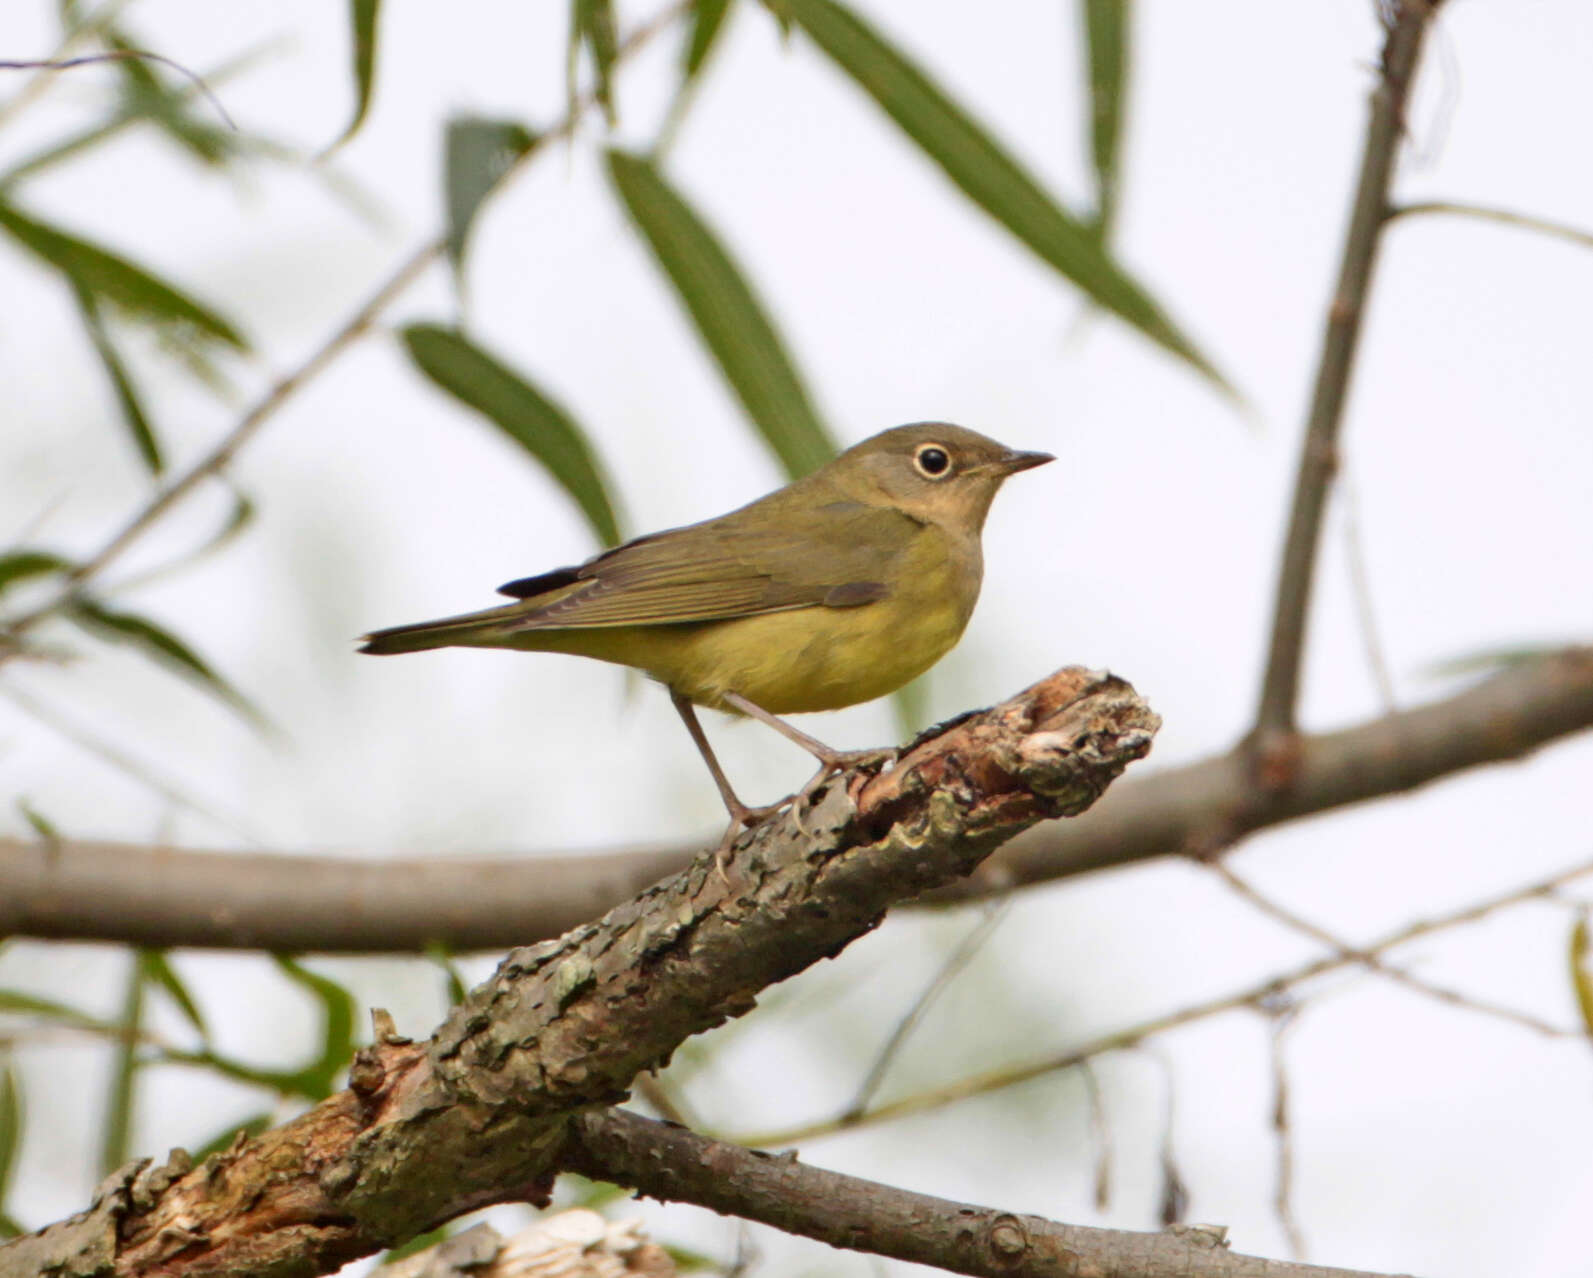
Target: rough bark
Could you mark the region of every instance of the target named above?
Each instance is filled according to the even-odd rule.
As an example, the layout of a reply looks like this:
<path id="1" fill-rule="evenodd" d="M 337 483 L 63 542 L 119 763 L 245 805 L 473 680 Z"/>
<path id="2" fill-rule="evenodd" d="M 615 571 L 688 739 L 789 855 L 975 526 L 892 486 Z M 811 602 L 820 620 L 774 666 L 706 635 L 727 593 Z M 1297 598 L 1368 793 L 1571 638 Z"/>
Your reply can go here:
<path id="1" fill-rule="evenodd" d="M 710 856 L 561 938 L 513 951 L 424 1044 L 384 1033 L 352 1063 L 348 1088 L 289 1123 L 190 1169 L 180 1153 L 164 1166 L 134 1165 L 107 1182 L 87 1214 L 0 1248 L 0 1274 L 236 1276 L 290 1278 L 321 1273 L 491 1202 L 545 1199 L 574 1114 L 621 1099 L 636 1073 L 663 1064 L 684 1039 L 753 1008 L 759 990 L 839 951 L 878 924 L 887 907 L 967 873 L 1002 842 L 1038 820 L 1083 812 L 1129 762 L 1146 754 L 1159 721 L 1125 682 L 1069 667 L 1007 702 L 927 736 L 884 776 L 843 772 L 799 812 L 791 812 L 745 835 L 723 867 Z"/>

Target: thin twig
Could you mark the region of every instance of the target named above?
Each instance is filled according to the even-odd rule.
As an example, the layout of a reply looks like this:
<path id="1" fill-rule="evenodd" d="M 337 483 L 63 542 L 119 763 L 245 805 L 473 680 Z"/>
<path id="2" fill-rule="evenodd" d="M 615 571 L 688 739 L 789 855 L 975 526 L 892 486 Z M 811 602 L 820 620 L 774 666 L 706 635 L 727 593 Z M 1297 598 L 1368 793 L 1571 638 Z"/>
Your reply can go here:
<path id="1" fill-rule="evenodd" d="M 1274 1193 L 1274 1209 L 1284 1233 L 1293 1259 L 1302 1261 L 1306 1254 L 1304 1238 L 1294 1213 L 1292 1204 L 1295 1158 L 1292 1126 L 1290 1120 L 1290 1098 L 1284 1040 L 1297 1015 L 1298 1004 L 1270 1013 L 1270 1070 L 1273 1087 L 1272 1125 L 1276 1151 L 1276 1179 Z"/>
<path id="2" fill-rule="evenodd" d="M 1268 656 L 1252 738 L 1252 748 L 1263 753 L 1294 732 L 1307 619 L 1324 510 L 1337 459 L 1339 430 L 1388 204 L 1395 159 L 1403 133 L 1406 104 L 1426 32 L 1441 0 L 1398 0 L 1384 46 L 1379 79 L 1372 97 L 1359 177 L 1337 283 L 1330 306 L 1294 492 L 1293 504 L 1279 571 Z"/>
<path id="3" fill-rule="evenodd" d="M 4 627 L 15 637 L 74 601 L 83 585 L 110 564 L 171 509 L 207 479 L 223 470 L 263 425 L 286 401 L 376 326 L 381 314 L 446 251 L 447 236 L 438 235 L 411 251 L 362 306 L 297 368 L 279 380 L 244 415 L 213 449 L 162 490 L 95 554 L 68 573 L 58 594 L 38 607 L 16 618 Z M 578 99 L 568 116 L 538 137 L 537 143 L 508 165 L 498 180 L 498 190 L 542 151 L 544 143 L 570 136 L 583 115 L 596 101 L 589 93 Z M 620 46 L 617 58 L 628 57 L 672 22 L 685 8 L 675 3 L 634 30 Z M 0 663 L 16 653 L 19 649 L 0 650 Z"/>
<path id="4" fill-rule="evenodd" d="M 1536 232 L 1562 239 L 1584 248 L 1593 248 L 1593 233 L 1570 225 L 1501 208 L 1448 201 L 1424 201 L 1391 207 L 1384 216 L 1385 224 L 1412 217 L 1426 215 L 1452 215 L 1488 221 L 1503 225 Z"/>
<path id="5" fill-rule="evenodd" d="M 1084 1083 L 1089 1109 L 1091 1134 L 1095 1145 L 1096 1158 L 1095 1163 L 1094 1204 L 1097 1211 L 1106 1212 L 1110 1207 L 1113 1159 L 1113 1142 L 1110 1122 L 1096 1070 L 1090 1062 L 1081 1064 L 1080 1074 Z"/>
<path id="6" fill-rule="evenodd" d="M 1501 1019 L 1548 1037 L 1561 1038 L 1586 1036 L 1580 1029 L 1559 1026 L 1517 1009 L 1476 998 L 1417 976 L 1404 969 L 1387 964 L 1376 951 L 1356 947 L 1287 908 L 1258 890 L 1223 861 L 1215 861 L 1210 866 L 1229 887 L 1257 908 L 1284 925 L 1324 945 L 1340 957 L 1363 966 L 1375 973 L 1425 996 L 1455 1007 Z"/>
<path id="7" fill-rule="evenodd" d="M 1302 983 L 1361 961 L 1357 954 L 1338 954 L 1313 961 L 1235 992 L 1156 1017 L 1129 1028 L 1103 1035 L 1081 1046 L 1041 1061 L 989 1071 L 906 1096 L 848 1118 L 830 1118 L 771 1132 L 724 1138 L 753 1147 L 783 1147 L 944 1107 L 948 1104 L 1010 1087 L 1064 1069 L 1073 1068 L 1102 1055 L 1137 1047 L 1159 1034 L 1226 1012 L 1259 1005 Z M 1417 921 L 1366 946 L 1365 953 L 1381 954 L 1415 940 L 1452 929 L 1518 904 L 1551 898 L 1571 882 L 1593 874 L 1593 859 L 1435 919 Z"/>
<path id="8" fill-rule="evenodd" d="M 13 69 L 59 70 L 116 61 L 131 60 L 149 61 L 165 66 L 186 78 L 211 105 L 228 128 L 237 131 L 237 125 L 220 101 L 200 76 L 174 60 L 152 51 L 132 49 L 116 49 L 75 57 L 38 60 L 0 60 L 0 70 Z"/>
<path id="9" fill-rule="evenodd" d="M 989 909 L 970 932 L 962 939 L 893 1030 L 864 1079 L 846 1113 L 857 1114 L 866 1110 L 903 1045 L 927 1014 L 932 1005 L 981 950 L 1008 913 L 1009 901 L 1003 899 Z"/>

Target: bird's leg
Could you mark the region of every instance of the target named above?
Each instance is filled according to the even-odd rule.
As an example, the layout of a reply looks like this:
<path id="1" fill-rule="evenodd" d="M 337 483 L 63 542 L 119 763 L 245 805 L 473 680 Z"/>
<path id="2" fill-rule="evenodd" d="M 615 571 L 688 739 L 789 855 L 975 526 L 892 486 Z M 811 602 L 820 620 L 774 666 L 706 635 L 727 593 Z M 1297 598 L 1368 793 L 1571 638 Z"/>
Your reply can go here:
<path id="1" fill-rule="evenodd" d="M 842 751 L 833 749 L 737 693 L 727 691 L 722 698 L 725 704 L 768 725 L 814 756 L 822 764 L 819 770 L 795 797 L 806 799 L 833 773 L 852 767 L 881 767 L 895 762 L 899 754 L 895 748 Z"/>
<path id="2" fill-rule="evenodd" d="M 730 816 L 730 822 L 717 850 L 716 859 L 721 868 L 741 828 L 754 826 L 769 818 L 792 800 L 786 799 L 776 804 L 752 809 L 741 802 L 728 781 L 707 739 L 689 699 L 671 689 L 671 699 L 709 770 Z"/>

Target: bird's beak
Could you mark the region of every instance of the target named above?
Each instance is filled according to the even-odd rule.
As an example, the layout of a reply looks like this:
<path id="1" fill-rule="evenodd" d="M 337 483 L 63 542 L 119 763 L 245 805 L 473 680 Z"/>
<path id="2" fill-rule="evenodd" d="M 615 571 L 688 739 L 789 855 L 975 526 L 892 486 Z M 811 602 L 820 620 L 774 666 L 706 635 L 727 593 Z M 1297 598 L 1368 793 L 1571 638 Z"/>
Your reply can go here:
<path id="1" fill-rule="evenodd" d="M 989 465 L 990 469 L 1003 477 L 1042 465 L 1055 460 L 1054 455 L 1045 452 L 1012 450 L 1007 452 L 1004 456 Z"/>

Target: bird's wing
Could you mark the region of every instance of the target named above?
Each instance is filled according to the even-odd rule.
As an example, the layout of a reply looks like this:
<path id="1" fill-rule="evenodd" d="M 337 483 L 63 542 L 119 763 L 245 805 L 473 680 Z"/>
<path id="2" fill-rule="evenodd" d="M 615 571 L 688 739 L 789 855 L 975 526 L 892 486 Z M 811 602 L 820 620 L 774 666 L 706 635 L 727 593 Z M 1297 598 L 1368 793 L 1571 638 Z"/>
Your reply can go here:
<path id="1" fill-rule="evenodd" d="M 582 566 L 508 584 L 504 593 L 527 597 L 523 612 L 504 627 L 509 630 L 581 628 L 711 621 L 814 606 L 855 607 L 885 597 L 887 569 L 923 526 L 899 511 L 850 502 L 836 502 L 805 515 L 794 532 L 788 520 L 749 518 L 747 509 L 707 522 L 644 537 L 599 556 Z"/>

